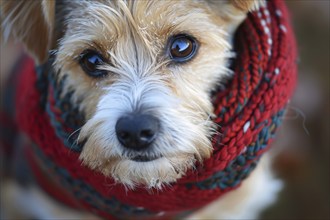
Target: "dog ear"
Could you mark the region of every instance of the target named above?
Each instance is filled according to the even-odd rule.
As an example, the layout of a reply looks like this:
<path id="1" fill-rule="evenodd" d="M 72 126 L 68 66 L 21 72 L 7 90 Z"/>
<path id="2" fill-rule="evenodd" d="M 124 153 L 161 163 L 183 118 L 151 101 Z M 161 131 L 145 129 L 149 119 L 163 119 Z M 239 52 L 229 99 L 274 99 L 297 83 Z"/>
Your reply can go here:
<path id="1" fill-rule="evenodd" d="M 232 34 L 242 22 L 246 17 L 247 13 L 250 12 L 257 10 L 262 6 L 265 5 L 265 0 L 207 0 L 212 10 L 216 12 L 218 16 L 220 16 L 226 23 L 226 25 L 228 33 Z"/>
<path id="2" fill-rule="evenodd" d="M 43 63 L 48 57 L 48 52 L 52 45 L 52 36 L 54 24 L 55 8 L 55 0 L 34 0 L 30 1 L 24 0 L 0 0 L 1 33 L 6 41 L 10 36 L 22 42 L 28 51 L 34 57 L 37 64 Z"/>

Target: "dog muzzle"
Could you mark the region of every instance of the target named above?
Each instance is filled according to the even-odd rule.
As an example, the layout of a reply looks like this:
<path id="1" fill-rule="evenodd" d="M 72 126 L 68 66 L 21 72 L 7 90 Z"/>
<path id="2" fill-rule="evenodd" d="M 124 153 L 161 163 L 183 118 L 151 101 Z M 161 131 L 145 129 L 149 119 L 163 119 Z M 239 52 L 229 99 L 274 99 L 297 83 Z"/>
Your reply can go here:
<path id="1" fill-rule="evenodd" d="M 220 197 L 225 193 L 238 187 L 241 183 L 257 165 L 259 159 L 269 148 L 278 127 L 281 123 L 285 108 L 293 91 L 296 80 L 296 44 L 290 25 L 287 9 L 282 1 L 267 1 L 267 5 L 255 13 L 251 13 L 235 34 L 234 48 L 237 56 L 232 62 L 233 78 L 225 84 L 225 88 L 218 89 L 212 96 L 216 117 L 214 121 L 220 126 L 217 134 L 212 137 L 212 141 L 214 150 L 212 156 L 176 182 L 161 190 L 148 190 L 142 187 L 131 190 L 126 189 L 123 185 L 115 183 L 112 179 L 81 165 L 79 159 L 80 145 L 75 143 L 75 135 L 69 135 L 81 126 L 83 119 L 78 113 L 78 109 L 70 105 L 70 94 L 60 100 L 61 83 L 57 82 L 49 76 L 54 74 L 45 73 L 46 64 L 36 69 L 31 59 L 25 59 L 19 70 L 20 74 L 16 87 L 15 102 L 15 118 L 20 130 L 27 134 L 31 141 L 24 148 L 30 167 L 37 182 L 51 195 L 62 202 L 75 208 L 89 211 L 107 219 L 135 219 L 139 218 L 166 219 L 173 217 L 180 218 L 207 204 Z"/>

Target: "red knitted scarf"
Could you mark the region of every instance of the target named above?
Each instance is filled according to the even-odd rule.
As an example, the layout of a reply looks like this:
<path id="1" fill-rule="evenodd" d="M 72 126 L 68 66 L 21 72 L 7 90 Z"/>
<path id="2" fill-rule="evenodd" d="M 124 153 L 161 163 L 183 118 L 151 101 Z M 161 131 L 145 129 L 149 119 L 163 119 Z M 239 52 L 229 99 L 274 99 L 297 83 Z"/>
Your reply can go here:
<path id="1" fill-rule="evenodd" d="M 79 160 L 79 150 L 75 151 L 69 150 L 62 138 L 74 128 L 62 125 L 71 118 L 63 114 L 63 100 L 58 106 L 51 82 L 44 84 L 37 84 L 38 80 L 47 78 L 35 70 L 34 64 L 30 59 L 26 59 L 21 66 L 19 80 L 16 87 L 15 104 L 15 119 L 20 130 L 27 134 L 31 142 L 24 148 L 34 176 L 39 184 L 50 194 L 64 203 L 76 208 L 90 211 L 107 219 L 126 218 L 168 218 L 172 216 L 181 217 L 201 207 L 218 198 L 226 192 L 238 187 L 240 183 L 253 169 L 257 164 L 259 157 L 267 150 L 280 123 L 286 105 L 293 91 L 296 79 L 296 53 L 295 42 L 289 22 L 287 9 L 282 1 L 271 1 L 257 12 L 250 14 L 244 23 L 240 27 L 235 36 L 235 50 L 238 55 L 233 63 L 232 68 L 235 73 L 232 79 L 226 83 L 225 88 L 216 92 L 213 96 L 216 117 L 215 122 L 221 126 L 219 131 L 220 135 L 215 135 L 212 140 L 214 149 L 212 157 L 204 161 L 204 165 L 198 165 L 196 171 L 190 171 L 170 187 L 159 191 L 149 191 L 141 187 L 134 190 L 127 190 L 120 184 L 114 184 L 113 180 L 83 166 Z M 42 105 L 43 101 L 48 102 L 46 106 Z"/>

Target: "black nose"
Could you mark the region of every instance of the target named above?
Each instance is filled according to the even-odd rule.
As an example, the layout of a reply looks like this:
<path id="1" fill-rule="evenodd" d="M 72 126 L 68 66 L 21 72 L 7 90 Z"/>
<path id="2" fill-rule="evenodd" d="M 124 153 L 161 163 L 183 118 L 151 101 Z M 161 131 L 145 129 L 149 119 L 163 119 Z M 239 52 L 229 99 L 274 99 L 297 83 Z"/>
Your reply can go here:
<path id="1" fill-rule="evenodd" d="M 159 128 L 159 120 L 155 117 L 150 115 L 142 114 L 131 114 L 120 118 L 117 122 L 115 129 L 116 129 L 116 134 L 119 141 L 124 147 L 129 148 L 135 150 L 142 150 L 148 147 L 153 141 L 157 135 Z"/>

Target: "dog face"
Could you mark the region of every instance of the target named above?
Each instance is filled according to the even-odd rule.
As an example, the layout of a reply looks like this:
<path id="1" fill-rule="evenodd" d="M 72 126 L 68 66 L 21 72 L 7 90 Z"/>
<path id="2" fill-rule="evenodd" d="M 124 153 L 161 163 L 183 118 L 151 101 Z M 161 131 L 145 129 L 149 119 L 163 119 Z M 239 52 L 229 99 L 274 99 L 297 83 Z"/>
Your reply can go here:
<path id="1" fill-rule="evenodd" d="M 23 42 L 40 63 L 46 58 L 45 51 L 53 49 L 56 56 L 54 67 L 60 78 L 66 77 L 64 92 L 75 91 L 72 101 L 86 116 L 86 123 L 82 126 L 78 140 L 86 140 L 80 158 L 83 164 L 132 188 L 137 184 L 142 184 L 149 188 L 171 183 L 184 175 L 187 170 L 194 167 L 195 162 L 210 157 L 212 150 L 210 139 L 215 130 L 215 126 L 211 119 L 213 115 L 210 93 L 227 73 L 226 61 L 230 55 L 230 36 L 249 10 L 256 8 L 262 3 L 256 0 L 246 1 L 112 1 L 82 1 L 62 1 L 56 5 L 54 1 L 34 2 L 28 6 L 23 3 L 15 6 L 10 3 L 3 3 L 3 14 L 8 16 L 2 26 L 4 34 L 11 32 Z M 44 42 L 37 46 L 29 38 L 39 34 L 23 30 L 14 20 L 24 15 L 19 12 L 14 16 L 9 11 L 24 11 L 41 23 L 38 31 L 44 33 Z"/>

